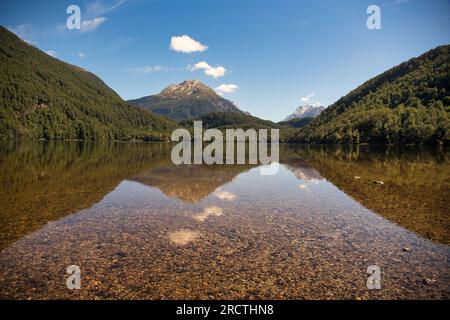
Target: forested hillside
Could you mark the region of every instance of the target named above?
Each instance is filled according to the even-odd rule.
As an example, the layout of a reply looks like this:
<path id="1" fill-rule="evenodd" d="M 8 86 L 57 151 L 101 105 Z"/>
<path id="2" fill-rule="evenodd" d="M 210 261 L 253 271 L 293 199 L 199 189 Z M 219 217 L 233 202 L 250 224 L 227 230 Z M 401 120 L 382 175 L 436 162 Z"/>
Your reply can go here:
<path id="1" fill-rule="evenodd" d="M 283 126 L 268 120 L 264 120 L 253 116 L 242 113 L 230 112 L 213 112 L 194 119 L 198 121 L 202 121 L 202 125 L 203 129 L 215 128 L 224 132 L 227 129 L 254 129 L 258 131 L 260 129 L 267 129 L 270 138 L 271 129 L 279 129 L 279 142 L 287 142 L 294 134 L 294 129 L 288 126 Z M 192 128 L 194 120 L 189 120 L 178 123 L 183 127 L 188 128 Z"/>
<path id="2" fill-rule="evenodd" d="M 294 118 L 287 121 L 282 121 L 278 123 L 278 124 L 282 126 L 286 126 L 296 128 L 301 128 L 305 126 L 315 119 L 311 117 L 307 117 L 305 118 Z"/>
<path id="3" fill-rule="evenodd" d="M 433 49 L 417 58 L 412 59 L 397 66 L 368 81 L 342 98 L 322 112 L 317 118 L 291 138 L 290 142 L 361 143 L 448 143 L 450 139 L 450 122 L 449 118 L 450 106 L 450 46 L 446 45 Z"/>
<path id="4" fill-rule="evenodd" d="M 170 133 L 176 124 L 165 118 L 127 104 L 111 89 L 95 75 L 81 68 L 60 61 L 48 55 L 23 41 L 3 27 L 0 28 L 0 139 L 72 139 L 95 140 L 127 140 L 132 139 L 155 140 L 165 140 L 170 139 Z"/>

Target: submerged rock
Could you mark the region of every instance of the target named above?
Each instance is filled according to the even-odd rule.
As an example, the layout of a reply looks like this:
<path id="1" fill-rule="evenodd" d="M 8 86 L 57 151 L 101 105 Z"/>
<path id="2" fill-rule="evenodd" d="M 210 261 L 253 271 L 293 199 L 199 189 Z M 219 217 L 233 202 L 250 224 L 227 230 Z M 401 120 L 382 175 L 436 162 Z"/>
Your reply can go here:
<path id="1" fill-rule="evenodd" d="M 432 285 L 436 283 L 436 280 L 428 278 L 424 278 L 423 283 L 427 285 Z"/>

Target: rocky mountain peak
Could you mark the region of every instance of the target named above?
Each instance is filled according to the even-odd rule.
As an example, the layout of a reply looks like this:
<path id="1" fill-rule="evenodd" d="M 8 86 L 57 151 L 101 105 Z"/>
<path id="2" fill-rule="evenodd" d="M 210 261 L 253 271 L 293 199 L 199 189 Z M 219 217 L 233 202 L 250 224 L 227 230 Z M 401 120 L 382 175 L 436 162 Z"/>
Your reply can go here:
<path id="1" fill-rule="evenodd" d="M 186 80 L 179 84 L 171 85 L 162 90 L 159 95 L 165 98 L 178 99 L 190 97 L 194 97 L 197 95 L 217 95 L 215 91 L 209 87 L 198 80 Z"/>
<path id="2" fill-rule="evenodd" d="M 283 121 L 288 121 L 292 119 L 311 118 L 318 116 L 324 109 L 325 111 L 325 107 L 316 105 L 306 105 L 304 106 L 300 106 L 291 114 L 286 117 Z"/>

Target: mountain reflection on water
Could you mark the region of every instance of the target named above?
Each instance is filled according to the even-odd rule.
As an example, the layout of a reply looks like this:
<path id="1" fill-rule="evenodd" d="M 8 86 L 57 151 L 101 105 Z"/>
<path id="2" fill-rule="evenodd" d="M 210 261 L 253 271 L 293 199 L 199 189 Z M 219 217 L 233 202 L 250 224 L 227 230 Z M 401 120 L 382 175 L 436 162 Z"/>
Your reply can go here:
<path id="1" fill-rule="evenodd" d="M 13 142 L 0 144 L 0 185 L 2 194 L 0 206 L 0 248 L 48 222 L 89 207 L 98 202 L 124 179 L 136 181 L 159 189 L 165 194 L 188 203 L 194 203 L 206 197 L 215 190 L 254 166 L 250 165 L 190 165 L 176 166 L 171 163 L 170 157 L 171 145 L 165 144 L 121 143 L 37 142 Z M 448 205 L 450 197 L 450 174 L 449 153 L 438 149 L 421 147 L 383 148 L 328 146 L 307 146 L 281 145 L 281 161 L 299 180 L 315 180 L 326 179 L 360 203 L 384 217 L 433 240 L 449 244 L 450 223 Z M 384 186 L 374 185 L 374 181 L 384 181 Z"/>
<path id="2" fill-rule="evenodd" d="M 408 147 L 398 148 L 280 145 L 280 172 L 274 176 L 261 176 L 256 165 L 173 165 L 170 159 L 171 145 L 154 143 L 11 142 L 0 144 L 0 279 L 1 297 L 64 298 L 386 298 L 440 298 L 449 296 L 448 277 L 449 214 L 448 209 L 450 172 L 448 152 L 438 148 Z M 69 293 L 57 279 L 68 263 L 84 265 L 86 292 Z M 368 292 L 365 286 L 365 269 L 372 261 L 391 271 L 383 280 L 385 291 L 377 293 Z M 150 274 L 146 280 L 142 281 L 142 274 Z"/>

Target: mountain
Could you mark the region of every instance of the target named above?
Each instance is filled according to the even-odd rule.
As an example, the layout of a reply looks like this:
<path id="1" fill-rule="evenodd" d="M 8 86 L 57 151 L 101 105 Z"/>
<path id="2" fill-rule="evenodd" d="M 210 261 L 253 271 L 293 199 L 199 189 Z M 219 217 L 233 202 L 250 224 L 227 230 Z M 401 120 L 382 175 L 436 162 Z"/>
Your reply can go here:
<path id="1" fill-rule="evenodd" d="M 142 184 L 157 188 L 166 195 L 180 200 L 184 202 L 193 204 L 198 202 L 207 197 L 224 185 L 232 181 L 240 174 L 254 167 L 255 166 L 250 164 L 240 165 L 221 165 L 215 166 L 181 165 L 172 165 L 160 168 L 154 168 L 141 172 L 137 175 L 128 179 Z"/>
<path id="2" fill-rule="evenodd" d="M 182 120 L 193 119 L 208 113 L 215 112 L 232 112 L 241 113 L 241 111 L 230 101 L 223 98 L 210 88 L 198 80 L 187 80 L 179 84 L 169 86 L 156 95 L 152 95 L 137 99 L 127 101 L 132 104 L 161 115 L 163 115 L 178 121 Z"/>
<path id="3" fill-rule="evenodd" d="M 94 140 L 122 140 L 129 139 L 162 140 L 170 139 L 170 134 L 176 124 L 165 118 L 148 112 L 130 105 L 124 101 L 98 77 L 82 68 L 65 63 L 50 56 L 22 40 L 0 25 L 0 139 L 71 139 Z"/>
<path id="4" fill-rule="evenodd" d="M 431 50 L 418 57 L 403 63 L 366 82 L 327 108 L 309 124 L 301 129 L 291 138 L 289 142 L 348 143 L 431 143 L 448 144 L 450 140 L 450 53 L 450 45 L 444 45 Z"/>
<path id="5" fill-rule="evenodd" d="M 283 122 L 287 122 L 292 119 L 313 118 L 314 118 L 320 114 L 324 109 L 325 111 L 325 107 L 321 106 L 307 105 L 305 106 L 300 106 L 291 114 L 286 117 L 283 121 Z"/>

